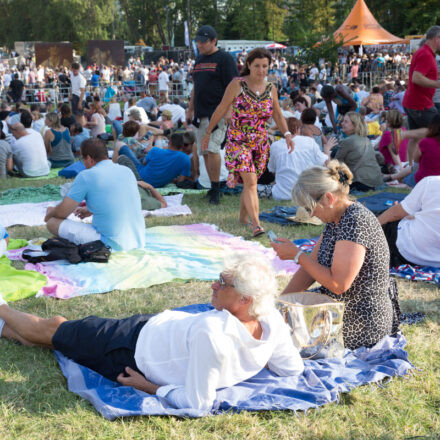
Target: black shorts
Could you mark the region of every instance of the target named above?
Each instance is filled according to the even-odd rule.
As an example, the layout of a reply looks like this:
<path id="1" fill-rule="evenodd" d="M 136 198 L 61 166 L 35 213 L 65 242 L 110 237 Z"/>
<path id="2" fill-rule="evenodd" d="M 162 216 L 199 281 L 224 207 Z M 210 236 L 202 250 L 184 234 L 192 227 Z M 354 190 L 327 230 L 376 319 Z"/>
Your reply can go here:
<path id="1" fill-rule="evenodd" d="M 126 366 L 138 371 L 134 357 L 137 339 L 142 328 L 153 315 L 145 314 L 122 319 L 109 319 L 91 316 L 78 320 L 64 322 L 59 326 L 52 339 L 52 343 L 55 349 L 76 362 L 93 370 L 111 380 L 116 381 L 117 376 L 124 371 Z"/>
<path id="2" fill-rule="evenodd" d="M 396 244 L 398 232 L 398 227 L 399 221 L 393 221 L 395 222 L 390 222 L 383 225 L 382 226 L 389 248 L 390 252 L 390 267 L 395 267 L 406 264 L 413 264 L 404 258 L 401 254 L 398 249 Z"/>
<path id="3" fill-rule="evenodd" d="M 71 99 L 72 111 L 73 114 L 79 116 L 83 116 L 84 114 L 84 100 L 82 103 L 82 109 L 80 110 L 78 109 L 79 101 L 79 96 L 73 94 Z"/>
<path id="4" fill-rule="evenodd" d="M 421 110 L 414 110 L 405 108 L 406 113 L 408 122 L 408 128 L 411 130 L 419 128 L 426 128 L 429 124 L 434 115 L 438 113 L 437 109 L 434 105 L 432 108 Z"/>

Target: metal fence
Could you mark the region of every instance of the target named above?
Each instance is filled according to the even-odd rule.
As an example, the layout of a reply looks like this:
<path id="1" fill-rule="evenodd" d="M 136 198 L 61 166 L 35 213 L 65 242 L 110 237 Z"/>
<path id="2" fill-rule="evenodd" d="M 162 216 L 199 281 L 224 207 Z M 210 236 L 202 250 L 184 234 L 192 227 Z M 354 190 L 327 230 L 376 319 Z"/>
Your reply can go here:
<path id="1" fill-rule="evenodd" d="M 108 101 L 113 97 L 120 101 L 125 97 L 132 97 L 139 98 L 140 94 L 147 91 L 155 98 L 160 99 L 160 96 L 158 83 L 151 83 L 143 84 L 132 81 L 128 81 L 123 83 L 102 83 L 97 86 L 93 86 L 89 83 L 86 87 L 86 96 L 98 96 L 104 101 Z M 42 103 L 53 103 L 57 105 L 60 102 L 68 102 L 72 87 L 60 85 L 41 87 L 37 85 L 27 85 L 23 91 L 22 100 L 25 104 Z M 182 99 L 189 95 L 191 87 L 186 81 L 177 83 L 171 83 L 167 94 L 169 99 L 177 98 Z M 5 89 L 1 95 L 2 100 L 7 100 L 6 91 Z"/>
<path id="2" fill-rule="evenodd" d="M 375 70 L 367 71 L 362 71 L 358 72 L 357 78 L 361 80 L 363 84 L 370 88 L 373 86 L 390 77 L 396 77 L 407 78 L 409 70 L 409 65 L 396 65 L 392 64 L 390 65 L 386 64 L 386 65 Z M 352 66 L 346 65 L 341 65 L 339 72 L 339 76 L 343 82 L 349 82 L 352 80 L 350 72 Z"/>

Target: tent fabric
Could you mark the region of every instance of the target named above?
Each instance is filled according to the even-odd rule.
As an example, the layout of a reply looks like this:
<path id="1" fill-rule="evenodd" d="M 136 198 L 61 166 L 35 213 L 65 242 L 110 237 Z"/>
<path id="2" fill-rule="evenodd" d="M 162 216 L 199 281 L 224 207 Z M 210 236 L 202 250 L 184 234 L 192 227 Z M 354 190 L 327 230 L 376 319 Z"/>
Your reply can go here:
<path id="1" fill-rule="evenodd" d="M 343 23 L 334 33 L 334 38 L 338 41 L 342 37 L 344 46 L 353 45 L 367 45 L 390 44 L 404 44 L 409 42 L 386 31 L 376 20 L 371 12 L 368 8 L 364 0 L 357 0 L 351 12 Z"/>

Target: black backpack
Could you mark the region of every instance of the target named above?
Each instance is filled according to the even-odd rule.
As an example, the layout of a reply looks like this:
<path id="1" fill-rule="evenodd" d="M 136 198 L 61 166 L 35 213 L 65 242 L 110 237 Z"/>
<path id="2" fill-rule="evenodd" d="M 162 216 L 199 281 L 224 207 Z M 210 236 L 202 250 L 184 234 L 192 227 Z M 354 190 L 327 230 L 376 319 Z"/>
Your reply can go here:
<path id="1" fill-rule="evenodd" d="M 112 250 L 99 240 L 83 244 L 79 246 L 63 238 L 54 237 L 47 240 L 42 244 L 42 249 L 44 252 L 48 252 L 48 255 L 43 255 L 39 252 L 27 249 L 22 254 L 23 258 L 32 263 L 36 263 L 48 261 L 62 260 L 65 259 L 74 264 L 82 262 L 108 262 L 109 257 Z"/>

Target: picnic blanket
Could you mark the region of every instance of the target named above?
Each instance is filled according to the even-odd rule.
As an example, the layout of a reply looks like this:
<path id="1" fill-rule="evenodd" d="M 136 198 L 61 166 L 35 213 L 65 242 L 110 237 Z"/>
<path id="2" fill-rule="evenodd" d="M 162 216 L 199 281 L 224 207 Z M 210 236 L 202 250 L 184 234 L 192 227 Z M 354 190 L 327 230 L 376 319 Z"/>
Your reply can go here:
<path id="1" fill-rule="evenodd" d="M 25 270 L 19 270 L 11 266 L 11 261 L 5 256 L 0 257 L 0 292 L 6 301 L 11 302 L 33 296 L 46 284 L 47 280 L 45 276 L 39 273 Z M 8 246 L 8 251 L 10 252 L 27 244 L 26 240 L 11 239 Z"/>
<path id="2" fill-rule="evenodd" d="M 278 224 L 283 226 L 290 225 L 298 225 L 299 223 L 288 219 L 288 217 L 292 217 L 292 216 L 296 215 L 297 207 L 283 206 L 275 206 L 271 211 L 267 212 L 262 212 L 259 216 L 260 220 Z"/>
<path id="3" fill-rule="evenodd" d="M 0 223 L 5 227 L 9 227 L 15 225 L 40 226 L 45 224 L 44 219 L 46 213 L 47 207 L 56 205 L 57 201 L 48 201 L 50 202 L 30 203 L 20 203 L 0 206 Z M 182 205 L 183 194 L 176 194 L 178 195 L 164 197 L 168 205 L 167 207 L 151 211 L 142 211 L 144 217 L 150 216 L 161 217 L 169 217 L 181 215 L 189 215 L 193 213 L 187 205 Z M 86 223 L 91 223 L 93 217 L 88 217 L 82 220 L 72 214 L 68 218 L 75 221 L 82 221 Z"/>
<path id="4" fill-rule="evenodd" d="M 0 200 L 0 205 L 4 205 L 24 203 L 35 203 L 60 200 L 61 199 L 60 186 L 50 184 L 39 187 L 31 187 L 33 186 L 8 189 L 2 192 Z"/>
<path id="5" fill-rule="evenodd" d="M 45 180 L 54 178 L 58 177 L 58 172 L 62 169 L 60 168 L 51 168 L 48 175 L 44 176 L 36 177 L 30 177 L 24 178 L 20 177 L 20 179 L 26 179 L 27 181 L 34 180 Z"/>
<path id="6" fill-rule="evenodd" d="M 343 359 L 305 360 L 305 371 L 300 376 L 280 377 L 266 369 L 249 379 L 232 387 L 223 389 L 218 391 L 212 410 L 208 412 L 189 408 L 177 409 L 169 405 L 166 400 L 111 381 L 91 370 L 76 363 L 58 352 L 54 353 L 67 380 L 69 390 L 88 400 L 102 416 L 110 420 L 119 417 L 141 415 L 171 415 L 183 417 L 199 417 L 211 414 L 218 414 L 231 410 L 235 412 L 244 410 L 251 411 L 305 410 L 338 401 L 340 393 L 346 393 L 356 387 L 369 383 L 377 383 L 387 378 L 406 375 L 413 367 L 404 348 L 407 342 L 400 332 L 396 337 L 386 337 L 370 349 L 362 348 L 353 351 L 347 350 Z M 193 313 L 203 312 L 212 308 L 209 304 L 199 304 L 178 309 Z"/>
<path id="7" fill-rule="evenodd" d="M 376 215 L 379 215 L 394 204 L 395 201 L 400 202 L 408 195 L 405 193 L 381 192 L 380 193 L 374 194 L 370 196 L 358 198 L 358 202 L 364 205 Z"/>
<path id="8" fill-rule="evenodd" d="M 440 267 L 432 267 L 412 265 L 401 265 L 401 266 L 390 268 L 390 274 L 394 276 L 416 281 L 423 281 L 435 284 L 440 286 Z M 310 239 L 298 239 L 293 242 L 303 251 L 310 252 L 317 243 L 318 237 Z"/>
<path id="9" fill-rule="evenodd" d="M 222 261 L 228 252 L 241 251 L 249 253 L 261 253 L 271 260 L 278 274 L 293 274 L 299 266 L 291 262 L 280 260 L 271 248 L 266 248 L 257 242 L 248 241 L 218 230 L 215 225 L 203 224 L 173 226 L 157 226 L 146 230 L 146 245 L 144 249 L 138 249 L 126 252 L 113 252 L 108 264 L 90 263 L 70 264 L 66 261 L 26 264 L 25 269 L 37 271 L 45 275 L 48 281 L 38 294 L 67 299 L 72 297 L 94 293 L 103 293 L 118 289 L 144 288 L 176 280 L 184 280 L 195 279 L 209 281 L 217 279 L 222 267 Z M 18 254 L 13 258 L 19 258 Z"/>

